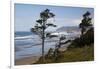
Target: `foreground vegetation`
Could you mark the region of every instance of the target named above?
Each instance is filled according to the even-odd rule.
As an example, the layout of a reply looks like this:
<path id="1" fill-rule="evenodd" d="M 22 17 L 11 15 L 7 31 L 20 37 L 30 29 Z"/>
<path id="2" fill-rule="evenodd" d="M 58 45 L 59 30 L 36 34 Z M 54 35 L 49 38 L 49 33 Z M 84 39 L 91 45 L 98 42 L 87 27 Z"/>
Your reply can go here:
<path id="1" fill-rule="evenodd" d="M 94 46 L 92 43 L 91 45 L 82 47 L 83 48 L 76 48 L 68 49 L 67 51 L 60 53 L 57 59 L 56 58 L 56 62 L 54 58 L 55 57 L 49 57 L 47 58 L 46 56 L 44 64 L 45 63 L 55 63 L 68 62 L 72 62 L 85 61 L 93 61 L 94 59 Z M 36 64 L 41 64 L 42 62 L 41 58 L 40 57 L 39 61 L 36 62 Z"/>

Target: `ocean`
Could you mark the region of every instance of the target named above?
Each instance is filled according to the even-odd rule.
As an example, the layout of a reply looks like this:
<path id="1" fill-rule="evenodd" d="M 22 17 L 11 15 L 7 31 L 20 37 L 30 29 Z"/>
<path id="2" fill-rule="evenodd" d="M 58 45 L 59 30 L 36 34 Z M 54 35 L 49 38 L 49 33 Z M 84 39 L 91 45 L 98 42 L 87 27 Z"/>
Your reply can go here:
<path id="1" fill-rule="evenodd" d="M 37 34 L 30 32 L 26 31 L 28 32 L 22 31 L 19 31 L 15 32 L 15 34 L 14 43 L 15 41 L 14 45 L 15 43 L 15 59 L 19 59 L 27 57 L 36 56 L 41 56 L 42 55 L 41 51 L 42 53 L 42 43 L 40 42 L 42 42 L 40 38 Z M 59 39 L 57 38 L 59 37 L 55 37 L 53 38 L 46 38 L 45 41 L 45 50 L 44 48 L 45 52 L 45 55 L 47 53 L 50 48 L 55 48 L 55 46 L 57 43 Z M 76 31 L 72 32 L 68 32 L 68 34 L 66 31 L 66 39 L 68 40 L 73 39 L 77 37 L 79 37 L 80 33 L 81 32 L 77 32 Z"/>

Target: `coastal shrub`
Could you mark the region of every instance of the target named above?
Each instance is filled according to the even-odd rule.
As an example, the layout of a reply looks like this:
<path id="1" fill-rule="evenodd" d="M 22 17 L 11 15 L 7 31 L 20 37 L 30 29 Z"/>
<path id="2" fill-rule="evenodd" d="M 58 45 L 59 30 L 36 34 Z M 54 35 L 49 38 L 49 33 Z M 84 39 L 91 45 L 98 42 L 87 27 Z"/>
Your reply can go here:
<path id="1" fill-rule="evenodd" d="M 45 57 L 46 58 L 51 58 L 52 57 L 54 52 L 53 48 L 50 48 L 48 52 Z"/>
<path id="2" fill-rule="evenodd" d="M 68 47 L 82 47 L 86 45 L 90 45 L 90 44 L 94 43 L 94 30 L 95 29 L 91 28 L 83 35 L 79 37 L 81 38 L 76 38 L 76 39 L 72 41 L 72 44 Z"/>

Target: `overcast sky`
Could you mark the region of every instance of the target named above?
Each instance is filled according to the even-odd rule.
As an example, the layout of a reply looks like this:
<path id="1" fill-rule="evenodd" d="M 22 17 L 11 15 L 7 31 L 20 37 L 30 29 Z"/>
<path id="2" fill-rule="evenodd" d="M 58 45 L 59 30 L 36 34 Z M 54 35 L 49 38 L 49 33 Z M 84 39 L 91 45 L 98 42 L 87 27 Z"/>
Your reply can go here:
<path id="1" fill-rule="evenodd" d="M 83 14 L 88 11 L 91 13 L 91 17 L 94 18 L 94 10 L 93 8 L 89 8 L 75 7 L 71 7 L 65 6 L 67 7 L 63 6 L 55 6 L 41 5 L 27 4 L 15 4 L 15 10 L 14 8 L 15 12 L 15 31 L 30 31 L 30 28 L 34 27 L 35 23 L 36 25 L 36 20 L 39 19 L 40 13 L 41 12 L 48 8 L 49 10 L 50 8 L 50 11 L 56 15 L 55 18 L 50 19 L 47 21 L 50 21 L 57 25 L 57 27 L 55 28 L 48 28 L 48 30 L 54 30 L 60 27 L 65 26 L 78 26 L 81 21 L 82 17 Z"/>

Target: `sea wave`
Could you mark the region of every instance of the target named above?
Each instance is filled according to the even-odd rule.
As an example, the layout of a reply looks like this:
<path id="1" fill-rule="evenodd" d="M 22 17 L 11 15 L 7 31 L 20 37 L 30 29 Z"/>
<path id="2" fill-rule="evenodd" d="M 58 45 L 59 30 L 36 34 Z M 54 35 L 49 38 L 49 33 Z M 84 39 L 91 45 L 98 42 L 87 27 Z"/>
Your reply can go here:
<path id="1" fill-rule="evenodd" d="M 36 38 L 36 36 L 30 35 L 26 36 L 21 36 L 15 37 L 15 40 L 23 40 L 28 39 L 32 39 Z"/>

